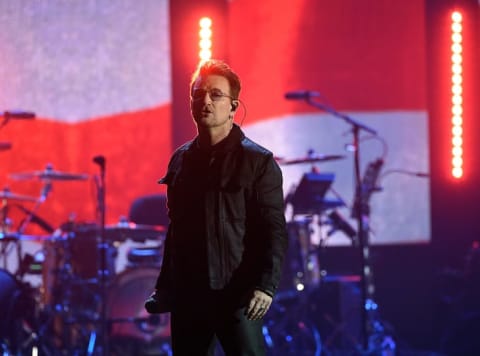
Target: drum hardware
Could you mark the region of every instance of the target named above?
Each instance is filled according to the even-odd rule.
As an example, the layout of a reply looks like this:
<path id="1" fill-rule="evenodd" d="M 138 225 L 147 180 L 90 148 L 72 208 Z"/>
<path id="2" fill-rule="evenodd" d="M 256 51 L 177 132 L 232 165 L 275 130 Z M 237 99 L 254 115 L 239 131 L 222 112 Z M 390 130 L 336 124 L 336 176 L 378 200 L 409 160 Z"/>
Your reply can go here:
<path id="1" fill-rule="evenodd" d="M 331 235 L 320 237 L 320 241 L 314 241 L 314 223 L 320 226 L 329 225 L 334 229 L 338 228 L 332 224 L 330 219 L 324 219 L 323 215 L 329 210 L 345 206 L 345 202 L 336 194 L 337 198 L 326 198 L 326 193 L 330 190 L 335 177 L 335 173 L 319 173 L 314 169 L 310 172 L 303 174 L 299 184 L 291 189 L 287 195 L 285 203 L 292 206 L 292 218 L 288 225 L 289 236 L 293 237 L 286 259 L 290 264 L 284 273 L 287 277 L 287 288 L 293 283 L 294 290 L 302 291 L 306 288 L 315 287 L 319 285 L 326 271 L 321 269 L 319 256 L 324 248 L 324 241 Z M 332 217 L 340 217 L 337 213 Z"/>
<path id="2" fill-rule="evenodd" d="M 379 175 L 384 163 L 383 159 L 380 158 L 369 163 L 360 184 L 356 189 L 353 206 L 351 213 L 351 217 L 358 219 L 360 213 L 369 214 L 369 208 L 368 203 L 373 193 L 378 192 L 382 190 L 382 188 L 377 186 L 377 182 Z"/>
<path id="3" fill-rule="evenodd" d="M 136 310 L 126 315 L 118 311 L 125 303 L 120 299 L 125 287 L 118 284 L 135 275 L 135 280 L 145 280 L 142 276 L 148 271 L 148 285 L 141 290 L 149 290 L 157 275 L 162 256 L 162 243 L 166 228 L 160 226 L 142 225 L 122 220 L 117 224 L 101 226 L 98 222 L 91 224 L 79 224 L 71 222 L 52 232 L 53 227 L 35 213 L 35 209 L 28 209 L 20 205 L 14 205 L 28 215 L 28 222 L 39 224 L 50 235 L 28 235 L 23 233 L 24 227 L 16 233 L 0 233 L 0 242 L 19 244 L 26 241 L 35 241 L 43 244 L 42 252 L 34 255 L 26 254 L 19 262 L 17 277 L 22 278 L 26 274 L 41 274 L 43 284 L 36 291 L 36 305 L 39 310 L 30 338 L 24 337 L 25 342 L 44 347 L 44 355 L 53 355 L 60 351 L 69 354 L 122 355 L 123 339 L 127 337 L 129 343 L 137 348 L 144 345 L 144 340 L 150 340 L 145 347 L 169 350 L 169 316 L 160 318 L 138 315 L 138 310 L 143 310 L 144 295 L 139 295 Z M 14 200 L 36 202 L 38 205 L 45 201 L 52 187 L 53 181 L 77 180 L 78 176 L 67 173 L 52 171 L 36 172 L 15 175 L 14 179 L 40 179 L 44 184 L 40 198 L 29 197 L 5 193 L 4 197 Z M 129 240 L 142 243 L 148 240 L 155 241 L 158 245 L 146 248 L 137 247 L 130 250 L 128 274 L 115 275 L 115 262 L 118 244 Z M 115 306 L 111 307 L 105 302 L 109 298 Z M 110 343 L 115 348 L 109 353 Z M 99 192 L 99 198 L 103 197 L 105 192 Z M 121 323 L 124 327 L 118 328 Z"/>
<path id="4" fill-rule="evenodd" d="M 349 224 L 337 210 L 334 210 L 327 214 L 328 219 L 327 222 L 330 226 L 330 229 L 327 234 L 328 237 L 337 231 L 342 231 L 346 236 L 352 240 L 354 246 L 358 246 L 358 241 L 356 241 L 356 237 L 357 233 L 353 227 Z"/>
<path id="5" fill-rule="evenodd" d="M 2 227 L 3 231 L 10 229 L 12 224 L 8 216 L 8 208 L 14 206 L 26 214 L 26 217 L 22 220 L 17 229 L 18 234 L 22 237 L 21 241 L 25 239 L 24 232 L 28 224 L 32 222 L 38 225 L 46 232 L 51 234 L 53 231 L 53 227 L 40 217 L 36 213 L 41 204 L 45 201 L 52 188 L 51 181 L 49 180 L 45 180 L 40 197 L 37 198 L 30 196 L 12 193 L 8 187 L 5 187 L 0 193 L 0 198 L 2 202 L 1 212 L 2 216 Z M 8 205 L 11 200 L 23 202 L 34 202 L 35 204 L 33 208 L 29 209 L 17 203 Z M 19 256 L 18 260 L 20 261 L 22 253 L 21 252 L 21 244 L 17 242 L 17 248 Z"/>
<path id="6" fill-rule="evenodd" d="M 286 203 L 293 204 L 293 215 L 311 215 L 320 214 L 329 209 L 345 206 L 345 203 L 340 199 L 325 198 L 326 193 L 330 189 L 335 177 L 335 173 L 322 173 L 310 172 L 303 175 L 299 184 L 294 191 L 288 195 Z"/>
<path id="7" fill-rule="evenodd" d="M 311 299 L 316 288 L 308 288 L 301 291 L 282 291 L 278 292 L 265 318 L 263 329 L 262 328 L 268 355 L 310 355 L 318 356 L 322 355 L 322 342 L 320 333 L 312 317 L 313 310 L 310 310 L 313 304 Z"/>
<path id="8" fill-rule="evenodd" d="M 168 337 L 169 327 L 169 319 L 139 315 L 135 312 L 125 316 L 116 310 L 122 307 L 116 295 L 122 293 L 119 285 L 120 281 L 115 274 L 115 260 L 117 256 L 117 245 L 128 240 L 144 243 L 148 240 L 161 242 L 165 234 L 165 228 L 158 226 L 142 225 L 122 220 L 116 225 L 104 225 L 104 183 L 100 183 L 97 208 L 99 222 L 91 224 L 78 224 L 71 222 L 54 231 L 51 225 L 35 213 L 38 206 L 45 201 L 52 189 L 52 182 L 86 179 L 87 175 L 77 175 L 55 171 L 50 164 L 46 170 L 15 174 L 11 177 L 18 180 L 29 179 L 37 179 L 45 183 L 39 198 L 14 194 L 7 189 L 0 193 L 0 198 L 19 201 L 36 202 L 36 207 L 30 210 L 19 204 L 14 205 L 27 215 L 16 233 L 0 233 L 1 246 L 12 243 L 18 245 L 28 240 L 43 243 L 43 250 L 34 256 L 27 254 L 20 259 L 20 251 L 18 271 L 15 276 L 20 279 L 26 274 L 41 274 L 43 284 L 36 291 L 36 299 L 35 303 L 39 310 L 30 336 L 21 338 L 25 343 L 39 345 L 44 348 L 44 355 L 52 355 L 60 351 L 69 354 L 109 354 L 110 340 L 115 348 L 112 352 L 121 356 L 123 343 L 120 333 L 126 330 L 127 336 L 132 335 L 130 342 L 138 347 L 141 342 L 137 338 L 152 340 L 149 347 L 154 347 L 152 342 L 159 342 L 163 350 L 169 349 Z M 156 279 L 161 258 L 161 244 L 147 248 L 133 248 L 130 252 L 128 269 L 129 276 L 138 275 L 139 270 L 142 276 L 146 268 L 152 267 L 152 278 Z M 27 223 L 36 223 L 50 235 L 28 235 L 23 232 Z M 143 310 L 144 295 L 138 297 L 138 309 Z M 106 302 L 107 298 L 111 299 L 115 305 L 111 310 Z M 153 282 L 149 275 L 148 286 L 143 289 L 149 291 Z M 123 324 L 127 329 L 114 327 L 118 324 Z M 19 348 L 15 345 L 8 345 L 8 349 Z M 104 176 L 104 167 L 101 167 L 101 175 Z M 136 329 L 141 334 L 135 334 L 132 328 Z"/>
<path id="9" fill-rule="evenodd" d="M 20 267 L 20 262 L 22 258 L 22 244 L 19 242 L 26 237 L 22 235 L 24 231 L 29 222 L 33 219 L 37 222 L 44 225 L 44 227 L 50 226 L 42 219 L 35 215 L 33 211 L 38 209 L 43 200 L 23 195 L 13 194 L 7 187 L 0 194 L 2 198 L 2 229 L 5 231 L 11 224 L 8 218 L 8 209 L 7 200 L 13 199 L 23 201 L 36 202 L 32 212 L 29 210 L 18 204 L 12 206 L 18 207 L 24 212 L 28 211 L 26 218 L 22 221 L 18 229 L 18 233 L 23 239 L 19 239 L 15 242 L 15 246 L 17 251 L 17 258 Z M 5 266 L 6 269 L 7 257 L 7 253 L 5 249 L 3 249 L 7 247 L 2 246 L 2 255 L 4 256 Z M 21 276 L 23 273 L 19 270 L 16 274 Z"/>
<path id="10" fill-rule="evenodd" d="M 8 216 L 9 204 L 8 206 L 9 201 L 16 200 L 16 201 L 33 202 L 37 201 L 36 198 L 25 195 L 18 194 L 14 193 L 6 186 L 0 193 L 1 207 L 0 206 L 1 212 L 1 224 L 2 224 L 1 228 L 4 233 L 11 227 L 11 222 Z"/>
<path id="11" fill-rule="evenodd" d="M 97 337 L 97 330 L 100 323 L 100 311 L 102 300 L 100 296 L 100 284 L 103 279 L 98 266 L 100 249 L 96 234 L 85 234 L 85 231 L 75 230 L 74 224 L 63 224 L 69 227 L 71 231 L 58 231 L 52 239 L 46 241 L 44 248 L 45 258 L 42 268 L 43 281 L 42 298 L 43 309 L 46 317 L 45 338 L 53 343 L 51 347 L 55 349 L 65 350 L 69 354 L 84 354 L 86 346 L 93 336 Z M 109 273 L 108 278 L 112 279 L 113 273 Z M 95 342 L 92 347 L 99 347 Z"/>
<path id="12" fill-rule="evenodd" d="M 12 250 L 8 247 L 13 247 L 16 251 L 17 259 L 19 262 L 19 267 L 16 273 L 16 275 L 21 277 L 23 275 L 21 271 L 21 259 L 22 261 L 21 242 L 24 241 L 41 241 L 45 240 L 43 236 L 24 235 L 14 232 L 16 233 L 0 232 L 0 257 L 4 258 L 3 268 L 8 271 L 7 261 L 8 255 Z"/>
<path id="13" fill-rule="evenodd" d="M 30 274 L 41 275 L 42 271 L 43 261 L 44 260 L 38 259 L 37 255 L 32 255 L 28 253 L 26 253 L 21 260 L 19 264 L 18 271 L 18 275 L 23 276 L 26 274 Z"/>
<path id="14" fill-rule="evenodd" d="M 360 274 L 362 277 L 361 289 L 362 297 L 361 315 L 362 343 L 363 350 L 367 352 L 372 351 L 377 352 L 382 351 L 391 352 L 396 349 L 392 338 L 385 333 L 385 329 L 378 317 L 378 306 L 374 300 L 374 289 L 370 259 L 369 246 L 369 217 L 370 213 L 369 204 L 369 200 L 371 193 L 377 190 L 375 185 L 378 174 L 383 164 L 383 158 L 370 163 L 366 171 L 363 181 L 360 172 L 360 133 L 363 132 L 367 133 L 374 137 L 379 137 L 377 132 L 370 127 L 356 120 L 345 114 L 339 112 L 329 105 L 314 99 L 318 93 L 308 91 L 287 93 L 285 98 L 293 100 L 303 100 L 308 104 L 333 116 L 346 122 L 351 127 L 352 137 L 352 142 L 350 145 L 354 154 L 354 163 L 355 194 L 352 215 L 357 221 L 358 248 L 361 258 Z M 389 339 L 391 342 L 386 343 L 388 350 L 383 348 L 379 341 Z"/>
<path id="15" fill-rule="evenodd" d="M 27 215 L 27 217 L 21 222 L 20 226 L 19 231 L 22 231 L 22 226 L 26 226 L 29 222 L 33 223 L 39 226 L 45 232 L 51 234 L 53 234 L 55 230 L 50 224 L 38 215 L 33 212 L 33 211 L 22 206 L 22 205 L 17 204 L 13 206 L 15 206 Z"/>
<path id="16" fill-rule="evenodd" d="M 107 309 L 105 301 L 107 300 L 107 279 L 108 274 L 107 267 L 107 250 L 108 246 L 105 231 L 106 206 L 105 202 L 106 198 L 105 193 L 105 186 L 106 182 L 105 178 L 106 166 L 106 161 L 105 157 L 101 155 L 96 155 L 92 160 L 99 168 L 100 173 L 95 179 L 97 194 L 97 207 L 96 205 L 97 218 L 100 229 L 99 235 L 100 239 L 100 301 L 101 299 L 100 307 L 101 325 L 100 329 L 101 341 L 101 353 L 104 355 L 110 355 L 108 335 L 108 330 Z"/>

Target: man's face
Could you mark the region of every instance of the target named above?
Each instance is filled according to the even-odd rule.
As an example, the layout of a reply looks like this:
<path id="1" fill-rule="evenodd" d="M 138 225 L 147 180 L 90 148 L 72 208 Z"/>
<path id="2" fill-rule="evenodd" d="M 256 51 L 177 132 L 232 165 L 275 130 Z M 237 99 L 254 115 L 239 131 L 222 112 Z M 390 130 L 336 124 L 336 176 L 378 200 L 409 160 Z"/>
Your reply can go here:
<path id="1" fill-rule="evenodd" d="M 197 125 L 206 128 L 212 128 L 224 126 L 226 127 L 231 125 L 231 105 L 232 101 L 230 97 L 230 88 L 228 80 L 225 77 L 217 75 L 209 75 L 205 77 L 199 77 L 193 84 L 191 96 L 191 109 L 192 115 Z"/>

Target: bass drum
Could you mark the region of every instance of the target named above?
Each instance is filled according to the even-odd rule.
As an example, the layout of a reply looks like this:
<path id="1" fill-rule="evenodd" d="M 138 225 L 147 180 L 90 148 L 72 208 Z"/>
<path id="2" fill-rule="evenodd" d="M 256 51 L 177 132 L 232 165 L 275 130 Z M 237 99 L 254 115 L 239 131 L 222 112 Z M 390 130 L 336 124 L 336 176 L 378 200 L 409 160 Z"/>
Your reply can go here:
<path id="1" fill-rule="evenodd" d="M 118 275 L 108 293 L 108 318 L 111 323 L 110 342 L 111 355 L 171 355 L 170 340 L 170 314 L 149 315 L 144 308 L 144 303 L 153 289 L 159 273 L 159 268 L 129 268 Z"/>

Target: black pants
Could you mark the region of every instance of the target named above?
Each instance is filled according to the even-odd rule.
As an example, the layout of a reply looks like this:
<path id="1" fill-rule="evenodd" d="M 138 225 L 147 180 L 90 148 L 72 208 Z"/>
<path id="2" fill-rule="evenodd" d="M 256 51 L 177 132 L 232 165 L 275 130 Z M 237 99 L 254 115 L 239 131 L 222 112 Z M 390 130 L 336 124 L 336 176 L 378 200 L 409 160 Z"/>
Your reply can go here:
<path id="1" fill-rule="evenodd" d="M 177 299 L 175 307 L 171 314 L 171 328 L 173 352 L 175 356 L 214 356 L 215 338 L 217 338 L 227 356 L 261 356 L 265 355 L 264 343 L 262 330 L 263 320 L 248 321 L 245 315 L 245 303 L 240 302 L 238 297 L 222 291 L 209 291 L 198 293 L 198 291 L 188 293 Z"/>

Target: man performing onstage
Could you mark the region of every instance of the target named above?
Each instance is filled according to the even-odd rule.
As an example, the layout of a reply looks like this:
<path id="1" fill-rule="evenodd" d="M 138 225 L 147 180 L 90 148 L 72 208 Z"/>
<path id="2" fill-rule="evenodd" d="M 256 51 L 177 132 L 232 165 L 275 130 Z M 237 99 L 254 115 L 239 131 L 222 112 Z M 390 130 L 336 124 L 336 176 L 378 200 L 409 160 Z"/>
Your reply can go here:
<path id="1" fill-rule="evenodd" d="M 171 334 L 174 355 L 213 355 L 216 337 L 227 355 L 265 355 L 262 331 L 263 317 L 268 310 L 279 283 L 283 258 L 287 247 L 287 234 L 285 221 L 281 171 L 270 152 L 247 138 L 233 119 L 239 104 L 240 80 L 226 63 L 214 59 L 200 64 L 193 76 L 190 87 L 191 112 L 197 128 L 198 135 L 175 151 L 169 163 L 167 173 L 159 182 L 166 184 L 170 222 L 165 243 L 163 264 L 153 293 L 144 305 L 149 313 L 171 312 Z"/>

